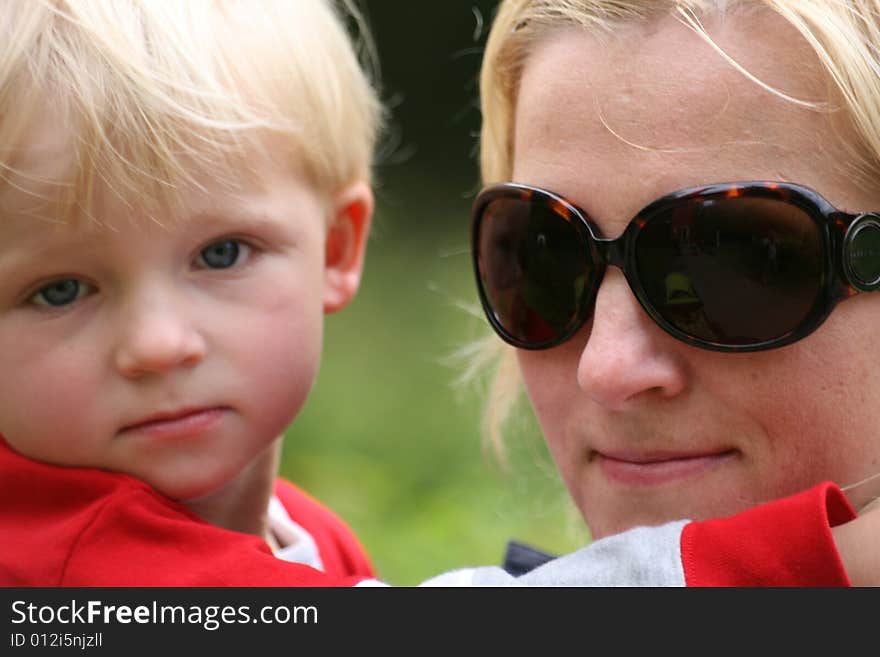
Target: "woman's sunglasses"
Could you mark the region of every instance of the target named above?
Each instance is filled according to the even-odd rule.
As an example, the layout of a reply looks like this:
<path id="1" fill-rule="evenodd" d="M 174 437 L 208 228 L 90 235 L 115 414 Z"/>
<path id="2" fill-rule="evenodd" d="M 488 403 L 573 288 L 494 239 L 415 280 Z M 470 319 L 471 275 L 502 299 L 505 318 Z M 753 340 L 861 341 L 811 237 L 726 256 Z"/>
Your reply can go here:
<path id="1" fill-rule="evenodd" d="M 607 265 L 619 267 L 644 310 L 665 332 L 686 343 L 712 351 L 743 352 L 776 348 L 801 339 L 817 329 L 838 302 L 860 292 L 880 289 L 880 213 L 846 214 L 811 190 L 794 184 L 769 182 L 745 182 L 709 185 L 675 192 L 656 200 L 640 211 L 617 239 L 605 239 L 585 212 L 562 197 L 541 189 L 510 183 L 491 185 L 480 192 L 473 205 L 472 252 L 480 298 L 492 327 L 508 343 L 523 350 L 552 348 L 573 336 L 589 319 Z"/>

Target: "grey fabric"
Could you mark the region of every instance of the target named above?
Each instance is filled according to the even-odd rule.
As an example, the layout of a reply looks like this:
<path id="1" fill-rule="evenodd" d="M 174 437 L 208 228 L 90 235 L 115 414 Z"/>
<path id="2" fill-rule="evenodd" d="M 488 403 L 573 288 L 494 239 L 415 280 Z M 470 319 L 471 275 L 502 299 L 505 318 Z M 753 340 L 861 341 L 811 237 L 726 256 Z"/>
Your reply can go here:
<path id="1" fill-rule="evenodd" d="M 514 577 L 499 567 L 484 567 L 458 570 L 439 575 L 424 582 L 421 586 L 594 586 L 603 587 L 624 586 L 641 587 L 686 586 L 681 560 L 680 539 L 682 529 L 690 521 L 682 520 L 655 527 L 640 527 L 596 541 L 572 553 L 552 560 L 519 577 Z"/>

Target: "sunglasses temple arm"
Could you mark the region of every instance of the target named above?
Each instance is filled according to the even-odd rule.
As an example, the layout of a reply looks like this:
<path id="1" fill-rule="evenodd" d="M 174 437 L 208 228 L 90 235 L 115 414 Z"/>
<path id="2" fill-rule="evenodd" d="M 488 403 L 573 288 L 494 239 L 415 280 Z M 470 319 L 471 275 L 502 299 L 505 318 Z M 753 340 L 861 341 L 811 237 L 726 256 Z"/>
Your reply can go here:
<path id="1" fill-rule="evenodd" d="M 834 275 L 835 282 L 831 291 L 832 303 L 836 303 L 858 295 L 860 290 L 850 282 L 844 263 L 845 256 L 844 247 L 846 234 L 849 227 L 860 215 L 837 211 L 830 214 L 829 219 L 829 225 L 831 229 L 831 235 L 833 258 Z"/>

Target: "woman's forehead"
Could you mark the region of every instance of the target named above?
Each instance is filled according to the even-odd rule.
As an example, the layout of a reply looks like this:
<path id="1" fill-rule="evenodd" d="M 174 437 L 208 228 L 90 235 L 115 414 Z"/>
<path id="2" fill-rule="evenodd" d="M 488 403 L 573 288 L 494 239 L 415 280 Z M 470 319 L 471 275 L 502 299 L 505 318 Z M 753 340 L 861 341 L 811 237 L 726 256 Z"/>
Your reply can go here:
<path id="1" fill-rule="evenodd" d="M 609 124 L 640 129 L 647 137 L 660 129 L 676 128 L 684 139 L 692 132 L 704 137 L 706 123 L 735 122 L 752 124 L 757 109 L 772 110 L 761 113 L 768 119 L 777 108 L 780 113 L 789 113 L 788 103 L 765 104 L 771 97 L 784 101 L 784 97 L 827 109 L 829 88 L 816 54 L 802 36 L 781 17 L 769 11 L 762 14 L 732 15 L 705 23 L 711 43 L 672 15 L 651 23 L 624 26 L 618 35 L 592 35 L 580 29 L 568 29 L 544 39 L 527 60 L 522 83 L 534 92 L 554 94 L 555 102 L 543 104 L 565 109 L 573 105 L 585 114 L 600 114 Z M 528 103 L 519 107 L 521 114 L 529 111 Z M 540 83 L 544 79 L 552 80 L 552 86 Z M 645 143 L 658 148 L 664 145 Z"/>
<path id="2" fill-rule="evenodd" d="M 832 128 L 827 80 L 812 49 L 789 24 L 771 12 L 762 15 L 729 16 L 718 24 L 706 23 L 707 31 L 724 56 L 689 27 L 670 17 L 655 24 L 629 26 L 617 36 L 596 38 L 578 29 L 568 29 L 544 40 L 526 61 L 520 86 L 514 132 L 514 179 L 560 191 L 560 180 L 581 179 L 586 175 L 603 178 L 631 176 L 654 183 L 658 194 L 700 183 L 750 179 L 794 179 L 807 185 L 829 174 L 829 160 L 844 160 L 839 131 Z M 781 97 L 779 93 L 814 104 L 810 106 Z"/>

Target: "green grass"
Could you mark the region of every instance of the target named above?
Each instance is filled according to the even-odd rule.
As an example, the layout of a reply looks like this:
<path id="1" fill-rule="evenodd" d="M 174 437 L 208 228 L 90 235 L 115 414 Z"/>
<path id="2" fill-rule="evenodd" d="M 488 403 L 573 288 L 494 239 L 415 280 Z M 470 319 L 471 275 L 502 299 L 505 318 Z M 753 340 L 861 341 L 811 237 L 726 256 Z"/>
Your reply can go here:
<path id="1" fill-rule="evenodd" d="M 524 415 L 523 428 L 509 442 L 511 469 L 506 474 L 481 447 L 479 418 L 483 400 L 476 385 L 465 389 L 455 385 L 462 369 L 449 358 L 460 347 L 486 334 L 485 320 L 471 311 L 477 306 L 468 250 L 467 201 L 463 199 L 410 218 L 403 210 L 409 206 L 388 195 L 381 198 L 369 246 L 364 280 L 358 297 L 346 309 L 327 318 L 322 368 L 306 407 L 287 432 L 281 472 L 327 504 L 352 526 L 370 553 L 381 577 L 396 585 L 413 585 L 441 571 L 469 565 L 500 564 L 506 541 L 512 537 L 549 551 L 566 551 L 585 543 L 589 537 L 577 519 L 531 416 Z"/>

